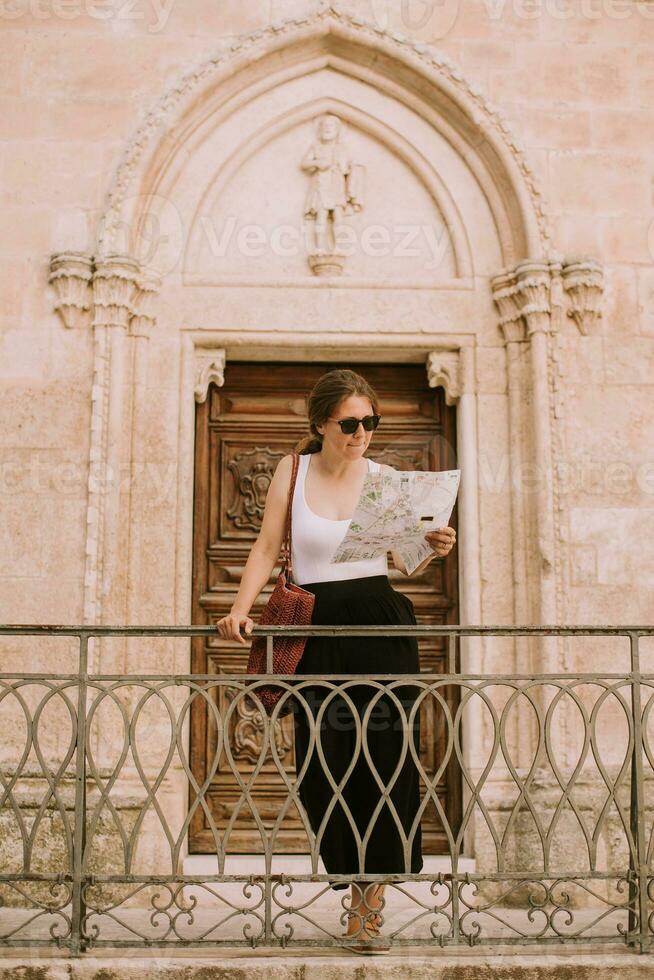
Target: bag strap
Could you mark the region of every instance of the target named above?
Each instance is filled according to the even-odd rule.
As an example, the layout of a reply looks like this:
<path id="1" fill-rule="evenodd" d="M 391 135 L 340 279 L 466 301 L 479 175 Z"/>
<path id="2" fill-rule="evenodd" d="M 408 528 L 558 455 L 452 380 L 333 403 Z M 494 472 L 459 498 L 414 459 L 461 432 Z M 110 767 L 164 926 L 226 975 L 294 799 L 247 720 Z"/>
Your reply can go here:
<path id="1" fill-rule="evenodd" d="M 292 472 L 288 495 L 285 530 L 282 548 L 284 555 L 284 568 L 288 578 L 292 577 L 292 560 L 291 556 L 292 550 L 292 505 L 299 464 L 299 454 L 293 452 Z"/>

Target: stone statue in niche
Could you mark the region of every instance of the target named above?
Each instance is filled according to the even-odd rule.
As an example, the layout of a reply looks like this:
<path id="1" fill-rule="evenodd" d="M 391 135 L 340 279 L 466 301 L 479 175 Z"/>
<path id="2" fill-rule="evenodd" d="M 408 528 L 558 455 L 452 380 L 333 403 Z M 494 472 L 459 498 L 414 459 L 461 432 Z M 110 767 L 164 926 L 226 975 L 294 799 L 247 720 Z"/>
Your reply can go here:
<path id="1" fill-rule="evenodd" d="M 310 223 L 308 240 L 309 264 L 316 275 L 333 275 L 342 273 L 345 255 L 338 247 L 338 241 L 343 225 L 343 216 L 362 210 L 363 179 L 366 168 L 354 162 L 348 149 L 340 140 L 341 121 L 338 116 L 328 113 L 320 118 L 318 124 L 318 137 L 308 150 L 300 167 L 310 175 L 310 184 L 304 208 L 304 218 Z"/>

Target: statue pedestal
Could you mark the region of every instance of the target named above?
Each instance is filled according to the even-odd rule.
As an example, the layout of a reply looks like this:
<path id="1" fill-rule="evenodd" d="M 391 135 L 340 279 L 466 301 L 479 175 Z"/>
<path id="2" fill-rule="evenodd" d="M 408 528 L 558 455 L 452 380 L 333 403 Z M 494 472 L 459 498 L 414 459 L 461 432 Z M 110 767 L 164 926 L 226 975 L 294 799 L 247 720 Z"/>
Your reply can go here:
<path id="1" fill-rule="evenodd" d="M 322 276 L 333 276 L 342 274 L 344 266 L 345 256 L 336 252 L 329 253 L 325 252 L 317 253 L 310 253 L 308 257 L 310 266 L 315 275 Z"/>

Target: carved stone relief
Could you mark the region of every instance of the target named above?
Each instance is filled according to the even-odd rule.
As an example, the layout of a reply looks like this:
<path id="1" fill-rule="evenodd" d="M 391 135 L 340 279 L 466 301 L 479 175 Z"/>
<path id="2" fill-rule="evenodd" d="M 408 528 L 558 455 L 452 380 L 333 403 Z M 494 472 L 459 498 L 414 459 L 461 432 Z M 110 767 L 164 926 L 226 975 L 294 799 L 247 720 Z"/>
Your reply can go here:
<path id="1" fill-rule="evenodd" d="M 601 315 L 601 302 L 603 291 L 603 273 L 602 266 L 597 261 L 587 258 L 568 257 L 564 261 L 561 275 L 564 289 L 569 297 L 570 305 L 568 316 L 573 318 L 581 334 L 586 335 L 590 333 L 593 327 Z"/>
<path id="2" fill-rule="evenodd" d="M 492 278 L 491 283 L 494 300 L 500 314 L 499 325 L 503 332 L 505 341 L 524 341 L 535 332 L 549 333 L 552 328 L 551 320 L 554 308 L 560 304 L 561 298 L 557 292 L 559 276 L 569 302 L 567 315 L 573 318 L 580 332 L 585 335 L 601 314 L 601 301 L 603 290 L 602 265 L 591 258 L 565 258 L 562 263 L 551 260 L 526 260 Z"/>
<path id="3" fill-rule="evenodd" d="M 454 405 L 461 395 L 462 391 L 462 383 L 460 357 L 459 350 L 438 350 L 428 353 L 426 368 L 430 387 L 442 386 L 445 391 L 445 399 L 448 406 Z"/>
<path id="4" fill-rule="evenodd" d="M 207 399 L 209 385 L 213 382 L 221 387 L 224 383 L 224 376 L 226 355 L 224 349 L 205 351 L 196 351 L 196 376 L 194 393 L 196 402 L 202 403 Z"/>
<path id="5" fill-rule="evenodd" d="M 304 217 L 308 225 L 309 264 L 315 275 L 336 275 L 342 273 L 345 256 L 337 244 L 343 231 L 343 216 L 361 210 L 365 167 L 354 162 L 346 145 L 340 140 L 341 120 L 336 114 L 327 113 L 320 118 L 317 130 L 318 136 L 307 152 L 300 166 L 311 177 L 304 208 Z"/>

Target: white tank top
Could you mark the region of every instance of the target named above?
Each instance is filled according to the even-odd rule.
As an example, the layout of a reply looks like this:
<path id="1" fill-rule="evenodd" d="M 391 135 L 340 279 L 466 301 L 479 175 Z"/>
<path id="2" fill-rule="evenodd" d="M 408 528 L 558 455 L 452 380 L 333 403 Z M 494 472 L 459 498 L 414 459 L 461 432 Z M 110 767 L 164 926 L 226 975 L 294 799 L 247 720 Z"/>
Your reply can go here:
<path id="1" fill-rule="evenodd" d="M 304 454 L 299 456 L 299 464 L 292 505 L 292 552 L 293 580 L 299 585 L 310 583 L 388 574 L 387 554 L 371 560 L 330 563 L 330 559 L 346 532 L 351 519 L 335 520 L 322 517 L 310 510 L 306 502 L 305 491 L 305 481 L 312 454 Z M 368 459 L 369 472 L 380 472 L 380 464 Z"/>

